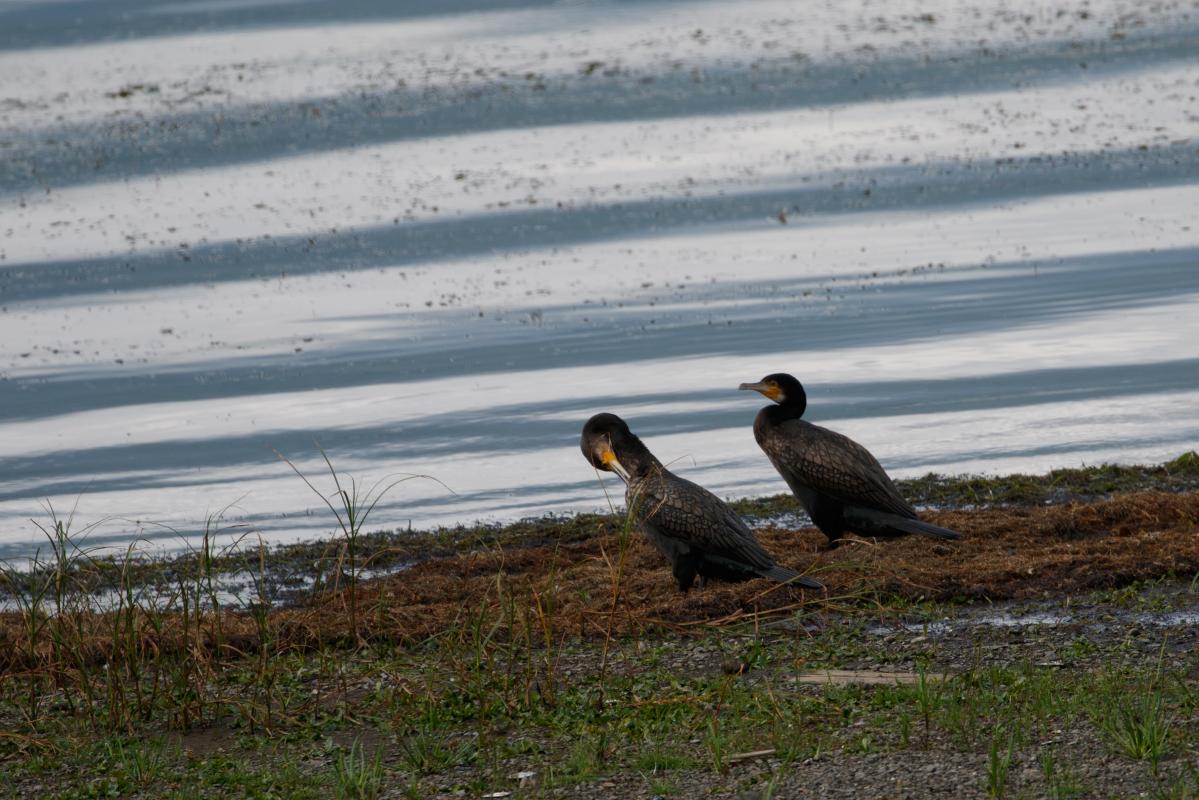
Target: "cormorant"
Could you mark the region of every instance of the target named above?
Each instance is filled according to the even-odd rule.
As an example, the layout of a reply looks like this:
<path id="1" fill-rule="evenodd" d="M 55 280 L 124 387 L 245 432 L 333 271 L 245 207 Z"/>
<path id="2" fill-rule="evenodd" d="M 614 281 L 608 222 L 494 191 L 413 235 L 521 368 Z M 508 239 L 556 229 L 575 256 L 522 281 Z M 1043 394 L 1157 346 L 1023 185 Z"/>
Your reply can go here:
<path id="1" fill-rule="evenodd" d="M 619 416 L 602 412 L 590 418 L 584 426 L 580 444 L 584 455 L 596 469 L 614 472 L 626 483 L 626 502 L 651 543 L 671 561 L 673 574 L 681 591 L 688 592 L 698 574 L 701 588 L 708 577 L 729 581 L 742 581 L 761 576 L 780 582 L 792 581 L 806 588 L 823 588 L 823 584 L 777 564 L 738 515 L 715 495 L 695 484 L 673 474 L 662 465 Z"/>
<path id="2" fill-rule="evenodd" d="M 903 498 L 878 461 L 863 447 L 845 436 L 801 419 L 807 404 L 806 394 L 800 382 L 790 374 L 776 373 L 767 376 L 757 383 L 741 383 L 739 389 L 758 391 L 776 404 L 761 408 L 754 421 L 754 434 L 759 445 L 807 511 L 813 522 L 828 538 L 833 548 L 845 530 L 869 537 L 895 537 L 915 533 L 941 539 L 959 539 L 960 533 L 919 520 L 915 511 Z"/>

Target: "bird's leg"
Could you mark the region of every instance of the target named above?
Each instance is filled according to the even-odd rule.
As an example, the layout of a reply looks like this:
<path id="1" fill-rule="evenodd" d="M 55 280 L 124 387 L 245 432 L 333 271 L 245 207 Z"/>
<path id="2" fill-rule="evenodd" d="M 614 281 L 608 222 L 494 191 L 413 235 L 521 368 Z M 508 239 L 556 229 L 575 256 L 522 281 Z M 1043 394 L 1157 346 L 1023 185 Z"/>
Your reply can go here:
<path id="1" fill-rule="evenodd" d="M 706 586 L 706 576 L 701 574 L 698 580 L 698 587 L 700 591 L 705 590 Z"/>
<path id="2" fill-rule="evenodd" d="M 681 592 L 687 593 L 693 584 L 698 571 L 698 560 L 688 555 L 679 555 L 674 561 L 672 567 L 672 572 L 678 583 Z M 701 576 L 701 589 L 703 585 Z"/>

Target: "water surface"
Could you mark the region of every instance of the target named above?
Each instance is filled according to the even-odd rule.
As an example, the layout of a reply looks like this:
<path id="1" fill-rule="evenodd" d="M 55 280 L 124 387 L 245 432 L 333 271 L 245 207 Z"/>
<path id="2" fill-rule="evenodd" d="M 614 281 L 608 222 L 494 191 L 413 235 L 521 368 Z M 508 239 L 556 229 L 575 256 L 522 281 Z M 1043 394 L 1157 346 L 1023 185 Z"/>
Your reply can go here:
<path id="1" fill-rule="evenodd" d="M 749 429 L 760 401 L 734 388 L 771 371 L 792 371 L 808 385 L 811 418 L 864 442 L 893 473 L 1036 471 L 1091 462 L 1161 462 L 1199 444 L 1199 61 L 1199 13 L 1188 3 L 1027 3 L 1021 14 L 994 2 L 804 5 L 715 3 L 497 3 L 153 2 L 29 2 L 0 3 L 0 557 L 24 556 L 39 544 L 47 505 L 92 524 L 92 545 L 182 548 L 213 517 L 227 539 L 254 530 L 271 542 L 328 535 L 333 517 L 276 451 L 332 493 L 318 447 L 363 489 L 414 473 L 436 476 L 397 484 L 375 508 L 370 527 L 424 526 L 603 508 L 620 487 L 597 478 L 576 447 L 581 422 L 598 410 L 618 412 L 679 472 L 730 497 L 783 491 Z"/>

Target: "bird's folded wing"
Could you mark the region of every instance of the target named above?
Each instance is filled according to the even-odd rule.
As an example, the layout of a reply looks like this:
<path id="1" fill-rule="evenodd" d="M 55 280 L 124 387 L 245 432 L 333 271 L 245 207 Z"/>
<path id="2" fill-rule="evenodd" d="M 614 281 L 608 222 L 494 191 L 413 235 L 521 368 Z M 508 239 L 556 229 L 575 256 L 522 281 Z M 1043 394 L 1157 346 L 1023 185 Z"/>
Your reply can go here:
<path id="1" fill-rule="evenodd" d="M 799 483 L 848 505 L 863 505 L 907 517 L 915 517 L 915 510 L 904 500 L 883 468 L 868 450 L 842 434 L 808 423 L 796 421 L 779 427 L 780 435 L 771 437 L 768 453 L 789 483 Z"/>
<path id="2" fill-rule="evenodd" d="M 769 569 L 775 562 L 756 540 L 742 519 L 717 497 L 701 487 L 663 470 L 663 473 L 640 482 L 636 492 L 630 491 L 629 502 L 639 519 L 650 520 L 660 534 L 688 542 L 698 549 L 733 560 L 755 569 Z"/>

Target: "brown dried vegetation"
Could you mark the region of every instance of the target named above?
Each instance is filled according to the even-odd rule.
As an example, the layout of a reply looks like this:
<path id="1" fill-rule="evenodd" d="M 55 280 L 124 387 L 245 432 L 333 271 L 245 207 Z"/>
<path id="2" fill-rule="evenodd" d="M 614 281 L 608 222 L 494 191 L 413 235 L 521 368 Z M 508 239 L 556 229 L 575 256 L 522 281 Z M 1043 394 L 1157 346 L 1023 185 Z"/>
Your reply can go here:
<path id="1" fill-rule="evenodd" d="M 1199 571 L 1199 493 L 1142 492 L 1100 502 L 926 514 L 928 520 L 963 532 L 960 543 L 943 543 L 916 536 L 881 544 L 854 539 L 835 550 L 821 552 L 826 538 L 815 529 L 762 531 L 759 539 L 786 565 L 818 576 L 828 587 L 828 595 L 773 585 L 764 580 L 740 584 L 711 583 L 705 590 L 682 595 L 675 591 L 667 565 L 640 536 L 634 539 L 621 594 L 619 626 L 626 630 L 657 624 L 681 626 L 716 622 L 804 604 L 860 602 L 867 598 L 1011 599 L 1112 587 L 1133 581 Z M 498 603 L 501 591 L 553 594 L 559 631 L 587 636 L 601 633 L 611 589 L 610 557 L 615 546 L 614 534 L 600 530 L 591 539 L 559 545 L 544 544 L 520 550 L 478 552 L 428 562 L 368 588 L 371 605 L 381 609 L 394 636 L 419 638 L 437 633 L 489 598 Z"/>
<path id="2" fill-rule="evenodd" d="M 1138 580 L 1199 571 L 1199 492 L 1176 494 L 1149 491 L 1098 502 L 931 513 L 927 519 L 962 532 L 960 543 L 942 543 L 919 537 L 879 543 L 853 540 L 832 551 L 823 551 L 824 537 L 814 529 L 762 531 L 759 538 L 784 564 L 817 575 L 828 587 L 827 592 L 804 591 L 760 580 L 742 584 L 715 584 L 682 596 L 675 589 L 665 561 L 635 532 L 628 538 L 623 572 L 617 580 L 621 535 L 618 519 L 597 520 L 592 536 L 479 550 L 428 560 L 387 579 L 359 585 L 357 602 L 362 611 L 356 638 L 350 624 L 348 590 L 331 593 L 312 606 L 271 611 L 272 652 L 368 639 L 412 643 L 441 635 L 459 636 L 468 626 L 498 637 L 520 636 L 551 641 L 571 636 L 604 637 L 607 631 L 632 633 L 655 627 L 680 630 L 808 607 L 823 608 L 901 599 L 1010 599 L 1108 588 Z M 246 614 L 227 610 L 201 624 L 177 625 L 169 613 L 118 646 L 146 653 L 229 658 L 260 651 L 259 626 Z M 11 613 L 0 616 L 0 674 L 53 668 L 49 642 L 33 652 L 22 637 L 22 619 Z M 91 626 L 72 620 L 76 630 L 93 629 L 94 637 L 76 651 L 101 664 L 113 654 L 114 645 L 104 615 L 96 615 Z"/>

